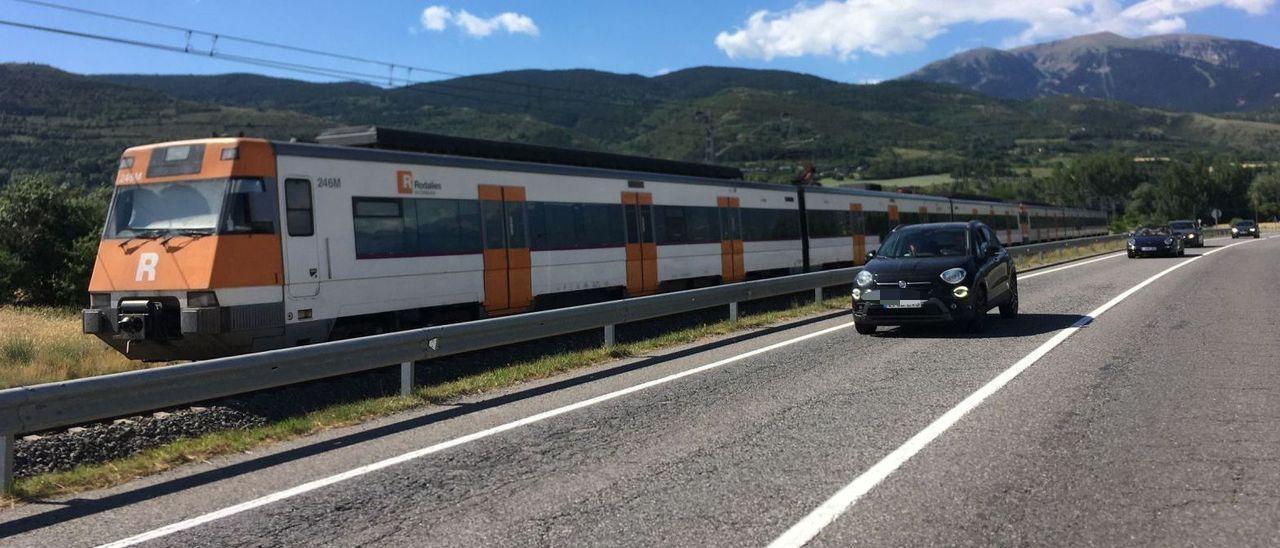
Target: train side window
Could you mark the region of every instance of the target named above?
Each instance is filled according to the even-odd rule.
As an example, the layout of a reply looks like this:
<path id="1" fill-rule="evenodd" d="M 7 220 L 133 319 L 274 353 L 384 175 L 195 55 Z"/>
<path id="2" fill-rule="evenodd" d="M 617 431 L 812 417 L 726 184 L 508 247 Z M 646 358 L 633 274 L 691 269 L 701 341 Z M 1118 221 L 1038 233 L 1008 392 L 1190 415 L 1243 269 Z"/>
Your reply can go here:
<path id="1" fill-rule="evenodd" d="M 286 179 L 285 184 L 285 195 L 286 217 L 289 236 L 300 237 L 306 237 L 314 235 L 313 208 L 311 186 L 310 181 L 305 179 Z"/>
<path id="2" fill-rule="evenodd" d="M 275 232 L 276 208 L 267 182 L 262 179 L 236 179 L 231 181 L 227 194 L 222 233 L 228 234 L 271 234 Z"/>

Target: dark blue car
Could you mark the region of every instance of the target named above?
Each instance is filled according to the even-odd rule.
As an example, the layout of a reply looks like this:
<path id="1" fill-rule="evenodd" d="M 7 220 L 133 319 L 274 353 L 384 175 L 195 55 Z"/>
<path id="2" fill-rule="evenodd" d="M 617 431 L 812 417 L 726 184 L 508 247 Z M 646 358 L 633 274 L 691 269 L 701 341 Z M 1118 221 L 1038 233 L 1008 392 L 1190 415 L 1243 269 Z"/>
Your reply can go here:
<path id="1" fill-rule="evenodd" d="M 1182 239 L 1175 234 L 1170 226 L 1146 226 L 1140 227 L 1133 232 L 1127 243 L 1128 258 L 1134 258 L 1146 256 L 1163 256 L 1170 257 L 1183 256 L 1185 252 Z"/>

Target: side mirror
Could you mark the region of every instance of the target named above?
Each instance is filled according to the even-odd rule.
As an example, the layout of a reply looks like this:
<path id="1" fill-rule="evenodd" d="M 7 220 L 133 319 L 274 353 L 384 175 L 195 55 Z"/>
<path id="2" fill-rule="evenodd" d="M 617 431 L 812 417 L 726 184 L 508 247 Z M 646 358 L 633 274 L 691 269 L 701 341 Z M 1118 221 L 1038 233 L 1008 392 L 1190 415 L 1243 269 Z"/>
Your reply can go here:
<path id="1" fill-rule="evenodd" d="M 983 242 L 979 244 L 978 250 L 979 256 L 984 258 L 989 257 L 993 254 L 993 249 L 988 242 Z"/>
<path id="2" fill-rule="evenodd" d="M 866 260 L 869 261 L 875 258 L 876 256 L 876 250 L 871 250 L 866 253 Z"/>

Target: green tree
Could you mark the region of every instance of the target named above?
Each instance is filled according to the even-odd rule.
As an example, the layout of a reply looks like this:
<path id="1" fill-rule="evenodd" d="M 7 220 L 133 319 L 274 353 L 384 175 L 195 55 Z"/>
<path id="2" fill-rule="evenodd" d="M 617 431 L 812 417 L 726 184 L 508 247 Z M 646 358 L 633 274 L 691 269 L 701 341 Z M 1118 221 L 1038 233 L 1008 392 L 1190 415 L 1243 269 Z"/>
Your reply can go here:
<path id="1" fill-rule="evenodd" d="M 107 190 L 88 191 L 57 183 L 49 176 L 26 176 L 17 178 L 0 191 L 0 255 L 0 302 L 15 302 L 24 304 L 69 305 L 83 301 L 96 252 L 99 231 L 104 218 L 108 194 Z"/>
<path id="2" fill-rule="evenodd" d="M 1254 208 L 1258 216 L 1266 218 L 1273 218 L 1280 215 L 1280 173 L 1275 172 L 1259 173 L 1254 177 L 1248 191 L 1250 205 Z"/>

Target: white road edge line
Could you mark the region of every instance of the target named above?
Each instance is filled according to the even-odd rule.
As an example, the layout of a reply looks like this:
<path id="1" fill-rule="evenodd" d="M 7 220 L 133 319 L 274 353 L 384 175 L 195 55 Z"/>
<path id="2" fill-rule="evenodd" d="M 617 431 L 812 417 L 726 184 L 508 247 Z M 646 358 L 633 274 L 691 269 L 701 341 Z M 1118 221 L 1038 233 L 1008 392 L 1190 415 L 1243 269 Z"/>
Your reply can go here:
<path id="1" fill-rule="evenodd" d="M 1201 258 L 1228 248 L 1257 240 L 1233 243 L 1187 259 L 1160 272 L 1123 292 L 1061 331 L 949 410 L 837 492 L 817 508 L 769 544 L 769 548 L 790 548 L 803 546 L 815 537 L 826 527 L 855 504 L 858 500 L 968 413 L 1076 332 L 1125 299 L 1162 277 Z"/>
<path id="2" fill-rule="evenodd" d="M 100 548 L 110 548 L 132 546 L 283 500 L 422 457 L 571 412 L 726 365 L 754 356 L 850 327 L 853 322 L 848 322 L 766 346 L 701 366 L 537 414 L 363 466 L 338 474 L 316 480 L 239 504 L 172 524 L 100 546 Z"/>
<path id="3" fill-rule="evenodd" d="M 1054 268 L 1018 275 L 1019 281 L 1032 278 L 1043 275 L 1049 274 L 1090 264 L 1105 260 L 1119 257 L 1123 251 L 1105 256 Z"/>

